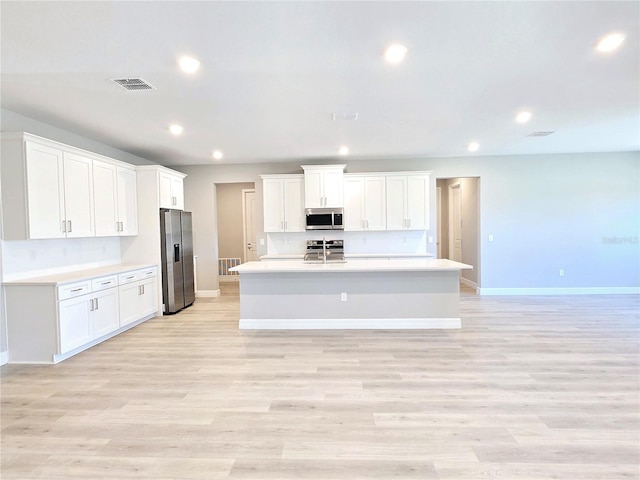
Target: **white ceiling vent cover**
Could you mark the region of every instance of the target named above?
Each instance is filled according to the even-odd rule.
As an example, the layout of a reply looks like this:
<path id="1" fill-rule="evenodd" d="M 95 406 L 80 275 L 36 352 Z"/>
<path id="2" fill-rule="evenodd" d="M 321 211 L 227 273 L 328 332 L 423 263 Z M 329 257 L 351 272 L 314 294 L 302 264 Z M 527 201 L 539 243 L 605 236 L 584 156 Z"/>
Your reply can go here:
<path id="1" fill-rule="evenodd" d="M 151 85 L 147 82 L 141 78 L 125 78 L 121 79 L 111 79 L 111 80 L 125 89 L 129 91 L 136 91 L 153 90 L 157 89 Z"/>
<path id="2" fill-rule="evenodd" d="M 537 132 L 533 132 L 527 135 L 529 137 L 541 137 L 548 136 L 554 133 L 554 131 L 535 131 Z"/>

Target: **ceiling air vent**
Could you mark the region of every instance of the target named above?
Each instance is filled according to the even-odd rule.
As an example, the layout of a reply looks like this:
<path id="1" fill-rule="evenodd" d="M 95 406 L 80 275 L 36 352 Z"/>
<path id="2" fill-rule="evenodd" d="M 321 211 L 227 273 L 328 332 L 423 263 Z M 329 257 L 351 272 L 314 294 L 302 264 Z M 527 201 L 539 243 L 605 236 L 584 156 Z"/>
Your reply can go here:
<path id="1" fill-rule="evenodd" d="M 554 131 L 536 131 L 538 132 L 533 132 L 527 135 L 529 137 L 543 137 L 548 136 L 554 133 Z"/>
<path id="2" fill-rule="evenodd" d="M 144 80 L 140 78 L 126 78 L 122 79 L 112 79 L 112 81 L 129 91 L 134 91 L 155 90 L 156 88 L 151 85 Z"/>

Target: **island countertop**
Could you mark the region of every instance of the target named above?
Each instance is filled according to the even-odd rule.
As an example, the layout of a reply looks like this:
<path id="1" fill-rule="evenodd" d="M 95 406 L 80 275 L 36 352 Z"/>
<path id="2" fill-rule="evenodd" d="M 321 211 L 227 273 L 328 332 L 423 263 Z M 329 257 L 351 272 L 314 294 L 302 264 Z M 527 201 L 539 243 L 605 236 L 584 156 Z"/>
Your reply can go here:
<path id="1" fill-rule="evenodd" d="M 268 273 L 318 273 L 359 272 L 374 272 L 449 271 L 457 271 L 474 268 L 469 265 L 445 259 L 422 258 L 420 259 L 348 260 L 342 263 L 306 263 L 300 260 L 264 261 L 248 262 L 229 269 L 240 274 L 247 273 L 253 274 Z"/>

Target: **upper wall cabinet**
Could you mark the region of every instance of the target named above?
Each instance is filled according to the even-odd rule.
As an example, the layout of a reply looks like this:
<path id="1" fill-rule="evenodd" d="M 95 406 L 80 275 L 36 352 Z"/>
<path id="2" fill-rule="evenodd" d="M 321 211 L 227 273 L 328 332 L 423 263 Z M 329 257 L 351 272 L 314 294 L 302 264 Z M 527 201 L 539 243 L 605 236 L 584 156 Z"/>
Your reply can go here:
<path id="1" fill-rule="evenodd" d="M 387 230 L 425 230 L 429 228 L 429 173 L 405 172 L 394 174 L 386 174 L 386 206 Z"/>
<path id="2" fill-rule="evenodd" d="M 307 166 L 303 165 L 305 184 L 305 208 L 340 207 L 344 207 L 343 184 L 344 169 L 346 165 Z"/>
<path id="3" fill-rule="evenodd" d="M 345 174 L 344 179 L 344 213 L 345 219 L 344 223 L 345 229 L 350 231 L 377 230 L 386 230 L 386 179 L 384 175 L 378 174 Z"/>
<path id="4" fill-rule="evenodd" d="M 160 201 L 160 208 L 166 208 L 184 210 L 184 201 L 183 180 L 186 175 L 169 170 L 160 170 L 159 175 Z"/>
<path id="5" fill-rule="evenodd" d="M 3 239 L 10 240 L 41 239 L 81 237 L 91 237 L 96 235 L 118 235 L 117 228 L 123 221 L 119 212 L 117 174 L 115 188 L 111 183 L 113 179 L 103 165 L 109 164 L 129 170 L 124 163 L 25 133 L 2 134 L 2 170 L 1 175 L 3 204 L 12 207 L 5 209 L 3 219 Z M 136 199 L 134 191 L 127 201 L 128 224 L 137 225 Z M 107 231 L 102 227 L 107 217 L 112 230 Z M 132 183 L 130 178 L 127 183 L 135 185 L 135 176 Z M 100 224 L 97 232 L 96 218 Z"/>
<path id="6" fill-rule="evenodd" d="M 305 232 L 305 224 L 303 200 L 304 194 L 304 180 L 302 175 L 263 175 L 263 198 L 264 232 Z"/>
<path id="7" fill-rule="evenodd" d="M 93 171 L 95 206 L 95 230 L 96 236 L 114 236 L 137 235 L 138 231 L 136 176 L 135 166 L 122 166 L 103 161 L 94 160 Z"/>

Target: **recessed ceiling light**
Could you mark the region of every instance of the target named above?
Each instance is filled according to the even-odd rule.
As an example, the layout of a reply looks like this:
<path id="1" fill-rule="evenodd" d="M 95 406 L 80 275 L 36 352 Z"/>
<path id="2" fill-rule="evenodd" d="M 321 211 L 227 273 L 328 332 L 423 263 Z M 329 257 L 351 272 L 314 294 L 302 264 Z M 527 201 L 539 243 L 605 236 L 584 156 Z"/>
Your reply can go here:
<path id="1" fill-rule="evenodd" d="M 477 151 L 479 148 L 479 144 L 476 142 L 472 142 L 468 144 L 468 151 L 473 152 Z"/>
<path id="2" fill-rule="evenodd" d="M 200 62 L 196 59 L 192 57 L 184 56 L 178 59 L 179 66 L 184 73 L 190 74 L 194 74 L 198 70 L 200 66 Z"/>
<path id="3" fill-rule="evenodd" d="M 407 47 L 401 44 L 393 44 L 386 49 L 384 55 L 386 61 L 390 63 L 398 63 L 402 61 L 406 55 L 407 51 Z"/>
<path id="4" fill-rule="evenodd" d="M 515 120 L 519 123 L 524 123 L 528 122 L 531 118 L 532 117 L 532 113 L 528 111 L 522 111 L 517 114 Z"/>
<path id="5" fill-rule="evenodd" d="M 596 44 L 596 50 L 603 52 L 610 52 L 615 50 L 621 46 L 625 39 L 625 35 L 618 33 L 611 33 L 601 38 Z"/>
<path id="6" fill-rule="evenodd" d="M 213 151 L 212 155 L 214 159 L 219 160 L 223 158 L 223 154 L 220 150 L 217 150 Z"/>
<path id="7" fill-rule="evenodd" d="M 341 155 L 346 155 L 349 153 L 349 149 L 348 146 L 344 145 L 340 147 L 338 153 Z"/>
<path id="8" fill-rule="evenodd" d="M 174 135 L 178 135 L 182 134 L 183 130 L 183 128 L 181 125 L 175 124 L 171 124 L 169 128 L 170 132 Z"/>

